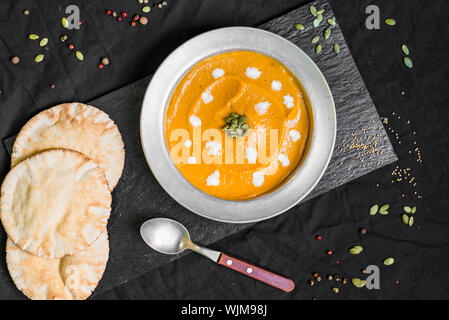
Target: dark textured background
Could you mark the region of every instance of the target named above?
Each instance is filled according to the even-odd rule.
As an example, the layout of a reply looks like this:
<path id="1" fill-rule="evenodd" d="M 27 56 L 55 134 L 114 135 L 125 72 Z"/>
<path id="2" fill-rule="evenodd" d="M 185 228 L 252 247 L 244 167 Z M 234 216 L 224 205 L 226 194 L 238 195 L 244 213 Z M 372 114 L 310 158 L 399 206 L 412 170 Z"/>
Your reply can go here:
<path id="1" fill-rule="evenodd" d="M 409 183 L 391 184 L 391 173 L 397 164 L 387 167 L 303 204 L 290 213 L 252 227 L 218 243 L 213 246 L 290 276 L 296 281 L 297 288 L 293 294 L 288 295 L 213 265 L 208 261 L 193 255 L 189 255 L 101 295 L 96 298 L 308 298 L 449 298 L 449 283 L 445 271 L 448 260 L 448 201 L 447 112 L 448 39 L 449 32 L 446 20 L 447 5 L 445 1 L 433 1 L 429 4 L 422 1 L 341 1 L 331 1 L 335 14 L 362 75 L 381 115 L 390 118 L 388 126 L 396 130 L 391 135 L 400 158 L 399 167 L 410 168 L 418 183 L 416 191 L 425 198 L 419 201 Z M 203 31 L 229 25 L 258 25 L 302 5 L 305 1 L 170 1 L 168 7 L 151 13 L 150 25 L 140 30 L 134 30 L 104 17 L 101 12 L 107 7 L 136 12 L 139 4 L 125 1 L 83 2 L 61 2 L 60 8 L 52 2 L 38 1 L 40 15 L 31 15 L 25 19 L 21 13 L 25 7 L 33 11 L 36 5 L 32 1 L 2 2 L 0 13 L 0 124 L 1 138 L 14 134 L 26 120 L 38 110 L 61 101 L 76 100 L 87 101 L 152 73 L 167 54 L 182 42 Z M 38 49 L 22 36 L 31 32 L 51 34 L 55 47 L 61 30 L 50 28 L 60 16 L 59 9 L 71 3 L 78 3 L 89 16 L 82 19 L 96 31 L 89 35 L 75 35 L 76 42 L 84 53 L 99 56 L 108 55 L 113 62 L 107 70 L 99 71 L 94 58 L 81 65 L 73 62 L 74 57 L 51 48 L 47 57 L 55 62 L 37 66 L 31 60 Z M 351 277 L 360 276 L 360 269 L 368 264 L 380 264 L 386 256 L 394 256 L 398 262 L 390 268 L 381 268 L 381 291 L 358 290 L 351 286 L 343 287 L 337 297 L 331 291 L 329 282 L 310 288 L 307 284 L 311 272 L 334 273 Z M 390 28 L 383 25 L 380 31 L 369 31 L 364 28 L 365 9 L 368 4 L 379 4 L 383 19 L 390 16 L 398 19 L 398 26 Z M 418 204 L 415 227 L 410 229 L 400 223 L 400 213 L 402 204 Z M 367 208 L 374 202 L 387 202 L 392 205 L 390 216 L 369 218 Z M 401 63 L 401 43 L 409 44 L 416 67 L 407 71 Z M 346 249 L 356 243 L 362 244 L 366 250 L 359 257 L 349 257 Z M 18 52 L 22 59 L 19 69 L 12 67 L 8 58 Z M 424 160 L 423 164 L 416 163 L 413 141 L 417 142 Z M 1 149 L 0 175 L 4 175 L 8 163 L 6 154 Z M 361 225 L 368 229 L 368 234 L 362 237 L 356 232 Z M 16 293 L 4 292 L 0 292 L 3 298 L 21 297 Z M 320 243 L 313 239 L 317 232 L 325 237 Z M 324 253 L 329 247 L 336 253 L 331 258 Z M 50 91 L 50 83 L 55 83 L 57 87 Z M 399 132 L 401 145 L 394 134 Z M 393 112 L 402 118 L 393 117 Z"/>

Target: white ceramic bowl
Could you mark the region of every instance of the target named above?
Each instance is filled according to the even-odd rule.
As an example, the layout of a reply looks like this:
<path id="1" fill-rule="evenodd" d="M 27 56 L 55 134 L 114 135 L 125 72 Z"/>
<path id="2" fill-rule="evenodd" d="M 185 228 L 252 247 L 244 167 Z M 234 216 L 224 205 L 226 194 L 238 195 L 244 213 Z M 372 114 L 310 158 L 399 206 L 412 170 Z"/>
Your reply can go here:
<path id="1" fill-rule="evenodd" d="M 232 223 L 246 223 L 264 220 L 280 214 L 297 204 L 311 192 L 323 175 L 329 163 L 334 147 L 336 135 L 336 112 L 331 92 L 325 79 L 315 63 L 299 48 L 287 40 L 270 32 L 248 27 L 229 27 L 204 33 L 186 42 L 169 55 L 161 65 L 153 77 L 147 89 L 142 106 L 140 127 L 142 144 L 145 155 L 152 172 L 165 191 L 180 204 L 197 214 L 213 220 Z M 313 130 L 305 158 L 284 183 L 274 190 L 257 198 L 244 201 L 232 201 L 220 199 L 209 195 L 196 188 L 187 181 L 171 160 L 165 136 L 165 113 L 173 91 L 179 82 L 192 67 L 205 58 L 225 52 L 245 50 L 258 52 L 274 58 L 288 68 L 301 82 L 310 100 L 313 113 Z"/>

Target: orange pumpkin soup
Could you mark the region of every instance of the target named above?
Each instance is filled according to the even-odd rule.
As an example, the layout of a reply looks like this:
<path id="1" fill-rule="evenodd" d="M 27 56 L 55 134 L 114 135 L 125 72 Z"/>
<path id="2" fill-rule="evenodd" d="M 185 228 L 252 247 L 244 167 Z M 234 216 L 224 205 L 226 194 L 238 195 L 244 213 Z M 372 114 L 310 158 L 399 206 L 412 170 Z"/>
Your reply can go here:
<path id="1" fill-rule="evenodd" d="M 206 193 L 219 198 L 231 200 L 247 200 L 263 194 L 279 186 L 298 165 L 305 153 L 311 129 L 312 117 L 307 98 L 298 79 L 281 64 L 274 59 L 258 53 L 246 51 L 235 51 L 210 57 L 199 62 L 185 75 L 174 91 L 167 109 L 165 123 L 167 143 L 173 160 L 180 171 L 191 184 Z"/>

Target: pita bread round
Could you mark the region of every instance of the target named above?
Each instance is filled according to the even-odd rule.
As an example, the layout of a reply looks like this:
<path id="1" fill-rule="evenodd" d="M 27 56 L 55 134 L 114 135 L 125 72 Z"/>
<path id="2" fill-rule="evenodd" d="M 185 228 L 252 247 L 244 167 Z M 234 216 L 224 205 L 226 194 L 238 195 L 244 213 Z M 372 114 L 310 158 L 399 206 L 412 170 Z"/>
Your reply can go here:
<path id="1" fill-rule="evenodd" d="M 0 210 L 1 221 L 8 235 L 20 248 L 40 257 L 51 258 L 57 258 L 69 254 L 73 254 L 90 246 L 100 235 L 104 231 L 110 214 L 112 197 L 104 175 L 95 162 L 78 152 L 69 150 L 56 149 L 42 152 L 17 164 L 7 175 L 1 187 Z"/>
<path id="2" fill-rule="evenodd" d="M 47 259 L 35 256 L 30 254 L 16 246 L 12 240 L 8 238 L 6 248 L 6 260 L 8 269 L 13 280 L 18 289 L 22 291 L 28 298 L 35 300 L 43 300 L 68 299 L 83 300 L 89 297 L 98 284 L 105 270 L 109 254 L 109 246 L 107 233 L 103 232 L 96 242 L 85 251 L 81 251 L 73 255 L 67 255 L 61 258 Z"/>
<path id="3" fill-rule="evenodd" d="M 117 126 L 106 113 L 92 106 L 79 103 L 65 103 L 43 111 L 27 122 L 20 132 L 15 141 L 12 154 L 12 166 L 35 154 L 48 149 L 55 149 L 60 148 L 74 150 L 82 153 L 96 162 L 103 171 L 105 175 L 111 190 L 116 186 L 122 174 L 125 158 L 124 144 Z"/>

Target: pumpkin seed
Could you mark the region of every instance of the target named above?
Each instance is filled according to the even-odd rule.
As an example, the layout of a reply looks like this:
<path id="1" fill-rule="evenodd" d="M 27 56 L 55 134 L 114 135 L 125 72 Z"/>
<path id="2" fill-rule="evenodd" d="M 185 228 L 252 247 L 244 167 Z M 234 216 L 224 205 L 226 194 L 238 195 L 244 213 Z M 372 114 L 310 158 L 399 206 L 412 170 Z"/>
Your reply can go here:
<path id="1" fill-rule="evenodd" d="M 320 23 L 323 21 L 323 17 L 322 14 L 317 14 L 316 20 L 317 18 Z"/>
<path id="2" fill-rule="evenodd" d="M 414 223 L 414 217 L 412 217 L 414 216 L 410 217 L 409 222 L 409 227 L 412 227 Z"/>
<path id="3" fill-rule="evenodd" d="M 327 39 L 325 40 L 329 39 L 329 38 L 331 34 L 331 30 L 332 29 L 328 28 L 326 30 L 325 28 L 324 35 L 324 39 Z"/>
<path id="4" fill-rule="evenodd" d="M 414 214 L 416 213 L 417 208 L 415 205 L 413 208 L 412 206 L 412 210 L 411 213 Z"/>
<path id="5" fill-rule="evenodd" d="M 334 52 L 337 54 L 341 53 L 340 52 L 340 47 L 338 43 L 335 43 L 334 46 Z"/>
<path id="6" fill-rule="evenodd" d="M 35 34 L 29 34 L 28 38 L 32 40 L 35 40 L 39 38 L 39 36 Z"/>
<path id="7" fill-rule="evenodd" d="M 363 250 L 364 249 L 360 246 L 355 246 L 349 249 L 349 253 L 353 255 L 357 255 L 361 253 Z"/>
<path id="8" fill-rule="evenodd" d="M 64 28 L 68 28 L 68 21 L 64 16 L 61 20 L 62 25 Z"/>
<path id="9" fill-rule="evenodd" d="M 314 38 L 313 36 L 312 43 L 313 44 L 317 43 L 320 39 L 320 36 L 315 36 Z"/>
<path id="10" fill-rule="evenodd" d="M 321 53 L 322 49 L 322 45 L 320 44 L 318 44 L 315 49 L 316 53 L 319 54 Z"/>
<path id="11" fill-rule="evenodd" d="M 335 26 L 336 24 L 335 20 L 331 18 L 329 18 L 328 20 L 327 18 L 327 23 L 332 26 Z"/>
<path id="12" fill-rule="evenodd" d="M 320 22 L 318 18 L 316 18 L 313 20 L 313 24 L 316 29 L 320 24 Z"/>
<path id="13" fill-rule="evenodd" d="M 388 213 L 388 210 L 390 206 L 388 204 L 384 204 L 386 205 L 381 206 L 379 210 L 379 213 L 383 215 L 388 215 L 389 211 Z"/>
<path id="14" fill-rule="evenodd" d="M 145 6 L 142 8 L 142 12 L 147 13 L 151 11 L 151 8 L 149 6 Z"/>
<path id="15" fill-rule="evenodd" d="M 393 258 L 389 257 L 391 258 L 386 258 L 383 263 L 384 263 L 385 266 L 389 266 L 393 265 L 395 261 L 394 258 Z"/>
<path id="16" fill-rule="evenodd" d="M 390 18 L 391 19 L 388 19 L 385 21 L 387 25 L 393 26 L 396 25 L 396 21 L 395 20 Z"/>
<path id="17" fill-rule="evenodd" d="M 43 38 L 40 42 L 40 46 L 43 47 L 47 45 L 48 43 L 48 38 Z"/>
<path id="18" fill-rule="evenodd" d="M 408 57 L 405 57 L 404 60 L 404 64 L 409 68 L 413 68 L 413 64 L 412 60 Z"/>
<path id="19" fill-rule="evenodd" d="M 248 130 L 251 127 L 246 123 L 247 117 L 243 115 L 241 117 L 239 114 L 235 113 L 231 113 L 228 117 L 225 118 L 225 124 L 222 128 L 230 137 L 235 138 L 246 135 Z"/>
<path id="20" fill-rule="evenodd" d="M 323 9 L 321 9 L 317 11 L 317 15 L 319 15 L 323 14 L 325 10 Z"/>
<path id="21" fill-rule="evenodd" d="M 409 49 L 405 44 L 403 45 L 402 46 L 402 50 L 404 53 L 405 54 L 408 56 L 410 53 Z"/>
<path id="22" fill-rule="evenodd" d="M 405 212 L 410 214 L 412 212 L 412 208 L 411 208 L 408 206 L 404 206 L 403 209 Z"/>
<path id="23" fill-rule="evenodd" d="M 305 27 L 301 24 L 296 24 L 295 27 L 297 30 L 301 30 L 301 31 L 305 29 Z"/>
<path id="24" fill-rule="evenodd" d="M 39 63 L 43 61 L 44 57 L 44 56 L 43 54 L 39 54 L 35 57 L 34 61 L 37 63 Z"/>
<path id="25" fill-rule="evenodd" d="M 378 213 L 379 207 L 377 204 L 373 205 L 369 210 L 369 214 L 372 216 L 376 215 Z"/>
<path id="26" fill-rule="evenodd" d="M 317 16 L 317 9 L 313 6 L 311 6 L 310 9 L 311 14 L 315 17 Z"/>
<path id="27" fill-rule="evenodd" d="M 363 288 L 366 284 L 366 280 L 362 280 L 358 278 L 353 278 L 351 281 L 354 286 L 358 288 Z"/>
<path id="28" fill-rule="evenodd" d="M 409 223 L 409 216 L 405 214 L 403 214 L 402 217 L 402 222 L 406 225 L 410 224 Z"/>
<path id="29" fill-rule="evenodd" d="M 83 61 L 84 59 L 84 54 L 83 56 L 82 52 L 78 51 L 77 50 L 75 54 L 78 60 Z"/>

